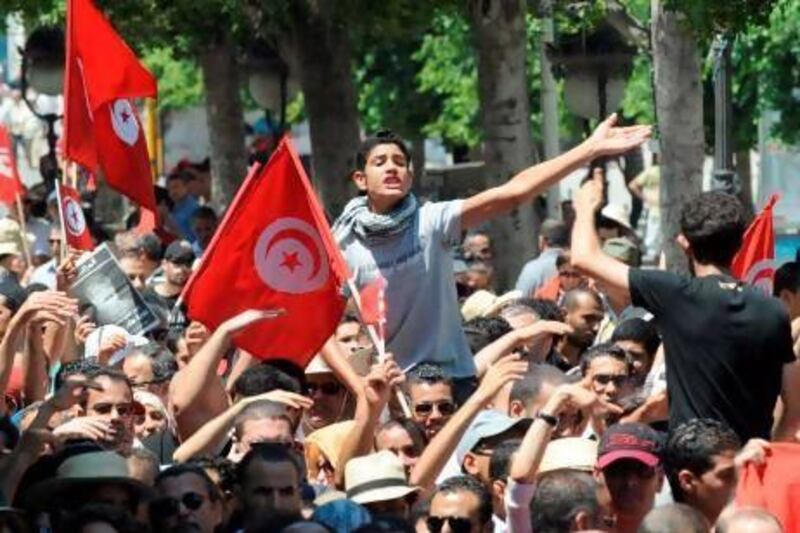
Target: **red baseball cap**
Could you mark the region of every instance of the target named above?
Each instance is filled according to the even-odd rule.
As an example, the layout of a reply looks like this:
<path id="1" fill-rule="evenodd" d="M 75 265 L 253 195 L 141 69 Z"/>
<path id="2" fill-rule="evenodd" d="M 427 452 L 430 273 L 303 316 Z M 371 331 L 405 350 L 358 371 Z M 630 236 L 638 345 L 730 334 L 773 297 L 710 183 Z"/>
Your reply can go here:
<path id="1" fill-rule="evenodd" d="M 657 432 L 645 424 L 637 423 L 615 424 L 607 429 L 602 438 L 598 450 L 597 468 L 604 469 L 611 464 L 622 459 L 633 459 L 652 467 L 658 466 L 661 462 L 662 439 Z"/>

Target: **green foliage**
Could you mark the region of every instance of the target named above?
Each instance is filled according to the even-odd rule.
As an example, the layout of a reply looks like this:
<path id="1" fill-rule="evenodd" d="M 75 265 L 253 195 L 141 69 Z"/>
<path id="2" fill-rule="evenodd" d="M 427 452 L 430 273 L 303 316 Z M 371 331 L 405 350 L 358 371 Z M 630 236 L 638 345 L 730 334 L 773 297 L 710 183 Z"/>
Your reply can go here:
<path id="1" fill-rule="evenodd" d="M 728 31 L 737 32 L 745 29 L 752 24 L 762 24 L 767 21 L 776 0 L 665 0 L 665 7 L 684 13 L 689 23 L 701 39 L 706 40 L 715 33 L 722 31 Z"/>
<path id="2" fill-rule="evenodd" d="M 173 48 L 168 47 L 160 47 L 146 51 L 142 59 L 145 64 L 158 80 L 159 106 L 162 110 L 178 109 L 201 104 L 204 96 L 204 88 L 200 71 L 196 64 L 188 60 L 176 58 Z"/>
<path id="3" fill-rule="evenodd" d="M 639 54 L 634 61 L 634 66 L 626 87 L 622 103 L 622 111 L 624 116 L 638 123 L 655 124 L 655 116 L 652 83 L 652 60 L 647 54 Z"/>

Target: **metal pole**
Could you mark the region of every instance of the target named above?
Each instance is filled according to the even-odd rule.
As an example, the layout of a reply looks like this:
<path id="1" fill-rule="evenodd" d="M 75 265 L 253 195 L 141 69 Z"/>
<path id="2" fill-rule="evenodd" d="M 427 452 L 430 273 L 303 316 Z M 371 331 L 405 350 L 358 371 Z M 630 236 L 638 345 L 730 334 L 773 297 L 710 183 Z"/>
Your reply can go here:
<path id="1" fill-rule="evenodd" d="M 540 38 L 541 90 L 540 99 L 542 114 L 544 160 L 550 160 L 560 154 L 559 137 L 558 96 L 556 81 L 552 72 L 552 64 L 547 53 L 548 46 L 552 46 L 555 40 L 554 33 L 553 9 L 552 0 L 542 0 L 540 7 L 542 30 Z M 559 218 L 560 186 L 556 184 L 547 190 L 547 208 L 548 216 L 552 218 Z"/>
<path id="2" fill-rule="evenodd" d="M 714 70 L 714 79 L 715 131 L 714 169 L 712 181 L 712 189 L 717 189 L 736 194 L 737 188 L 736 177 L 733 164 L 733 149 L 732 126 L 733 119 L 732 100 L 732 73 L 731 54 L 732 40 L 728 34 L 718 34 L 714 41 L 713 50 L 715 55 Z"/>

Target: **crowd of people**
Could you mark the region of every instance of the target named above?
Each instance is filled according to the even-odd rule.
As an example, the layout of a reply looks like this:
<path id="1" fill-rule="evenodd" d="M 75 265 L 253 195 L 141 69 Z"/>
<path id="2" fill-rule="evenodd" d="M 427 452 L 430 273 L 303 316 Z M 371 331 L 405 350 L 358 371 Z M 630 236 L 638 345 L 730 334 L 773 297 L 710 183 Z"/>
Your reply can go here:
<path id="1" fill-rule="evenodd" d="M 235 348 L 235 338 L 264 317 L 263 310 L 245 310 L 212 331 L 186 314 L 180 296 L 217 226 L 203 169 L 184 165 L 169 176 L 160 199 L 167 226 L 152 234 L 130 229 L 108 238 L 123 270 L 160 321 L 143 335 L 99 323 L 71 293 L 78 253 L 63 253 L 57 211 L 43 209 L 49 245 L 27 266 L 19 221 L 8 219 L 0 238 L 0 389 L 5 400 L 0 408 L 0 530 L 72 532 L 482 532 L 539 533 L 594 530 L 617 532 L 778 532 L 800 527 L 796 515 L 770 506 L 800 507 L 790 481 L 758 484 L 760 471 L 779 479 L 793 470 L 770 462 L 795 451 L 790 443 L 800 437 L 800 266 L 794 261 L 776 270 L 773 297 L 733 279 L 728 270 L 746 229 L 745 212 L 736 197 L 717 192 L 702 193 L 682 206 L 680 242 L 691 265 L 691 277 L 642 266 L 641 245 L 605 212 L 602 169 L 592 170 L 573 200 L 574 216 L 543 222 L 538 256 L 525 265 L 512 291 L 495 286 L 492 242 L 484 224 L 531 200 L 571 172 L 636 148 L 651 135 L 648 127 L 617 128 L 612 117 L 582 144 L 559 157 L 521 172 L 506 183 L 463 200 L 421 202 L 412 194 L 411 156 L 403 140 L 386 131 L 363 141 L 352 179 L 361 193 L 348 204 L 331 228 L 359 286 L 385 278 L 386 353 L 378 353 L 350 304 L 335 332 L 304 369 L 281 357 L 262 360 Z"/>

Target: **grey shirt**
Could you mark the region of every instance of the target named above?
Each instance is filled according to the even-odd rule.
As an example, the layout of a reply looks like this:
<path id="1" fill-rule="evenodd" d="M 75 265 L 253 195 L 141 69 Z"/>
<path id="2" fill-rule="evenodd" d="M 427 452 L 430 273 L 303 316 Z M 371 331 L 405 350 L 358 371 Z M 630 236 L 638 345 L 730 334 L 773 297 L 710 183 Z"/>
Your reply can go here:
<path id="1" fill-rule="evenodd" d="M 548 248 L 541 253 L 538 257 L 526 263 L 523 268 L 516 283 L 515 289 L 521 291 L 525 297 L 532 297 L 536 290 L 543 286 L 546 282 L 557 274 L 556 261 L 559 255 L 563 253 L 563 250 L 559 248 Z"/>
<path id="2" fill-rule="evenodd" d="M 427 203 L 418 209 L 405 231 L 377 243 L 368 243 L 352 232 L 339 236 L 339 245 L 360 289 L 375 279 L 379 273 L 386 279 L 385 300 L 387 312 L 386 339 L 387 351 L 392 352 L 399 366 L 406 370 L 421 362 L 435 362 L 442 365 L 447 374 L 455 378 L 475 376 L 475 369 L 470 350 L 461 326 L 450 248 L 460 241 L 463 200 Z"/>

